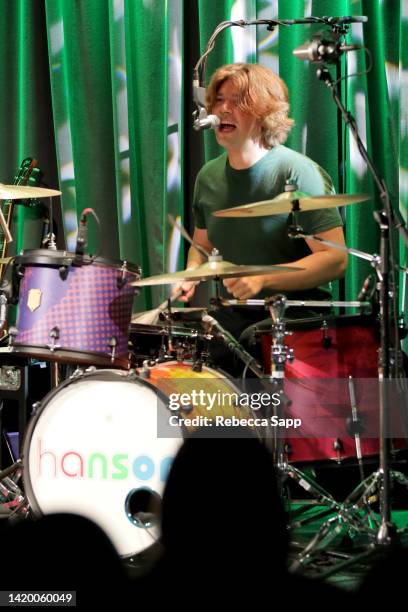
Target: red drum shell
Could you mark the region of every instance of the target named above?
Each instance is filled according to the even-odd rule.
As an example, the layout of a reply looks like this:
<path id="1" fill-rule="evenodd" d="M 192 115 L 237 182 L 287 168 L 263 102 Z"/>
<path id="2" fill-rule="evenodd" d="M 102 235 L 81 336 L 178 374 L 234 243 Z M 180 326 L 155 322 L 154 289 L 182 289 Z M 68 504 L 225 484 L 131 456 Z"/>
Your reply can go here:
<path id="1" fill-rule="evenodd" d="M 330 460 L 340 460 L 356 457 L 356 440 L 347 432 L 347 418 L 332 417 L 327 406 L 323 401 L 319 404 L 319 393 L 324 394 L 324 383 L 318 379 L 347 379 L 351 376 L 355 379 L 378 378 L 378 354 L 379 344 L 378 333 L 371 318 L 358 315 L 351 315 L 342 317 L 318 317 L 307 320 L 291 321 L 287 323 L 287 330 L 293 332 L 285 338 L 286 345 L 294 350 L 294 361 L 286 363 L 285 376 L 288 380 L 288 396 L 292 399 L 291 394 L 295 391 L 294 405 L 298 415 L 303 414 L 302 422 L 307 423 L 307 411 L 311 404 L 312 398 L 318 398 L 314 404 L 315 414 L 320 418 L 336 418 L 336 428 L 340 432 L 337 438 L 322 437 L 318 438 L 308 437 L 291 438 L 287 443 L 288 459 L 291 463 Z M 360 406 L 366 430 L 376 430 L 379 419 L 378 408 L 378 397 L 376 393 L 371 404 Z M 364 438 L 362 433 L 361 442 L 362 456 L 379 454 L 379 439 L 372 437 Z M 270 375 L 271 334 L 263 334 L 261 338 L 262 350 L 265 371 Z M 333 406 L 348 403 L 349 397 L 333 398 Z M 405 448 L 405 441 L 398 439 L 393 441 L 394 447 Z M 347 417 L 352 417 L 351 402 Z"/>

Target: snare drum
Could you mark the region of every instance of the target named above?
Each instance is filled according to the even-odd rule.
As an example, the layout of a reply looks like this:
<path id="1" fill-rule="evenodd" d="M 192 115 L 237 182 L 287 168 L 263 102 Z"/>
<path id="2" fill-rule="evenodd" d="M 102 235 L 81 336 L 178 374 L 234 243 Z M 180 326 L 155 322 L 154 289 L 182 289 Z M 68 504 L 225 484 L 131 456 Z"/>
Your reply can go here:
<path id="1" fill-rule="evenodd" d="M 170 438 L 158 436 L 168 431 L 169 401 L 171 393 L 186 389 L 189 381 L 197 388 L 231 394 L 239 390 L 221 373 L 204 366 L 202 372 L 193 372 L 191 365 L 169 362 L 149 369 L 150 376 L 147 380 L 122 370 L 102 370 L 82 374 L 65 382 L 46 396 L 29 425 L 24 446 L 24 486 L 33 512 L 37 515 L 59 512 L 72 512 L 91 519 L 104 529 L 121 555 L 126 557 L 139 553 L 152 544 L 159 534 L 157 524 L 153 521 L 150 529 L 142 525 L 135 509 L 135 500 L 143 504 L 143 496 L 157 499 L 162 493 L 171 462 L 182 442 L 183 432 L 179 426 L 171 426 Z M 242 416 L 247 414 L 243 408 L 217 405 L 217 414 Z M 193 407 L 187 414 L 191 419 L 205 413 Z"/>
<path id="2" fill-rule="evenodd" d="M 205 339 L 205 335 L 197 323 L 190 327 L 180 324 L 176 325 L 165 323 L 152 325 L 136 323 L 132 323 L 130 327 L 130 338 L 135 361 L 140 366 L 144 360 L 152 360 L 166 358 L 175 358 L 180 361 L 192 359 L 197 347 L 197 341 L 201 339 Z"/>
<path id="3" fill-rule="evenodd" d="M 16 323 L 17 333 L 12 346 L 16 352 L 41 359 L 84 364 L 124 366 L 128 364 L 128 349 L 129 327 L 135 290 L 131 283 L 139 278 L 139 272 L 136 267 L 123 262 L 85 256 L 81 266 L 72 265 L 75 256 L 71 253 L 43 249 L 27 251 L 14 259 L 14 276 L 19 285 L 18 310 Z"/>

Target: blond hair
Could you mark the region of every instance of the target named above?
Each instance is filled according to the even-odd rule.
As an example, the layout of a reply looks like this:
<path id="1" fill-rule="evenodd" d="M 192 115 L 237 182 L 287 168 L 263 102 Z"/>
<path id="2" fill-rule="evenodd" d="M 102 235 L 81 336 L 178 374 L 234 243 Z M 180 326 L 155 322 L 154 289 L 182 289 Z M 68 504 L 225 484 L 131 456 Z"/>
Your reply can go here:
<path id="1" fill-rule="evenodd" d="M 260 120 L 261 129 L 260 144 L 265 148 L 269 149 L 278 144 L 284 143 L 294 123 L 288 116 L 289 109 L 288 92 L 286 85 L 282 79 L 269 69 L 258 64 L 234 63 L 235 64 L 224 65 L 215 71 L 207 88 L 206 95 L 206 102 L 207 112 L 211 113 L 216 101 L 218 90 L 227 79 L 233 83 L 237 92 L 237 105 L 239 109 L 256 117 Z"/>

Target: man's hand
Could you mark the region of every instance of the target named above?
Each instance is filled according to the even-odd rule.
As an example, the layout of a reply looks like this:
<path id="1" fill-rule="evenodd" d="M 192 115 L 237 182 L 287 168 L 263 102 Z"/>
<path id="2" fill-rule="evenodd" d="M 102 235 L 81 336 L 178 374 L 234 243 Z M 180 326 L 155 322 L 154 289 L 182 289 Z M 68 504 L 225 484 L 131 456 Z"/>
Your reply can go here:
<path id="1" fill-rule="evenodd" d="M 264 287 L 264 276 L 249 276 L 245 277 L 224 279 L 223 283 L 229 293 L 230 293 L 237 299 L 248 299 L 257 295 Z"/>
<path id="2" fill-rule="evenodd" d="M 179 283 L 173 287 L 171 294 L 172 296 L 176 296 L 181 290 L 183 293 L 177 300 L 185 303 L 190 301 L 193 297 L 195 292 L 195 288 L 199 281 L 192 281 L 188 282 Z"/>

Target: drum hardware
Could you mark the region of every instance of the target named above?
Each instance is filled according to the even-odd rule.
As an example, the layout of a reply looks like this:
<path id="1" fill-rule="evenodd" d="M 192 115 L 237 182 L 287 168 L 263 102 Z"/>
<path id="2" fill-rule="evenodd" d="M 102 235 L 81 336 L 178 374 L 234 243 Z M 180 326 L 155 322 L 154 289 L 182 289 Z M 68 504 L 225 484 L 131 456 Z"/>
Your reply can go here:
<path id="1" fill-rule="evenodd" d="M 22 476 L 23 466 L 21 459 L 19 459 L 6 469 L 0 471 L 0 505 L 5 509 L 10 511 L 9 518 L 16 516 L 23 518 L 27 517 L 29 511 L 29 507 L 26 498 L 17 483 Z"/>
<path id="2" fill-rule="evenodd" d="M 274 437 L 274 446 L 275 460 L 282 484 L 288 476 L 327 507 L 315 517 L 323 517 L 330 511 L 334 511 L 342 523 L 347 522 L 351 530 L 358 527 L 367 532 L 364 521 L 358 514 L 361 508 L 365 509 L 368 516 L 371 516 L 371 511 L 369 506 L 370 500 L 361 498 L 355 507 L 348 502 L 340 503 L 336 501 L 330 493 L 323 488 L 307 474 L 289 463 L 290 445 L 282 439 Z M 271 317 L 273 322 L 272 331 L 273 340 L 271 350 L 272 371 L 271 376 L 274 385 L 283 388 L 285 379 L 286 366 L 293 358 L 293 352 L 289 352 L 285 345 L 285 338 L 289 335 L 285 328 L 285 319 L 284 315 L 287 301 L 284 296 L 276 296 L 269 300 Z M 343 450 L 343 441 L 337 438 L 333 442 L 333 449 L 337 455 L 337 459 L 340 463 Z M 353 425 L 357 434 L 357 409 L 354 395 L 354 404 L 352 399 L 352 415 Z M 305 522 L 309 523 L 316 519 L 307 518 L 290 524 L 291 529 L 297 528 Z M 290 399 L 286 398 L 282 407 L 291 405 Z M 304 554 L 309 558 L 310 548 Z M 297 563 L 292 569 L 299 569 Z M 322 328 L 327 331 L 327 325 Z"/>
<path id="3" fill-rule="evenodd" d="M 371 308 L 371 303 L 367 301 L 349 301 L 327 300 L 294 300 L 286 299 L 286 308 L 295 307 L 324 308 L 361 308 L 364 310 Z M 221 298 L 218 303 L 223 306 L 262 306 L 268 308 L 269 298 L 261 299 L 247 299 L 243 300 L 233 299 L 227 299 Z"/>
<path id="4" fill-rule="evenodd" d="M 0 368 L 0 390 L 17 391 L 21 386 L 21 372 L 19 368 L 14 365 L 2 365 Z"/>
<path id="5" fill-rule="evenodd" d="M 271 371 L 270 380 L 273 389 L 279 393 L 281 400 L 279 405 L 273 409 L 280 412 L 274 416 L 280 416 L 283 410 L 291 405 L 291 400 L 286 394 L 284 388 L 285 369 L 287 361 L 292 362 L 294 358 L 294 351 L 285 345 L 286 330 L 285 317 L 285 312 L 287 301 L 285 295 L 276 295 L 268 300 L 270 314 L 273 322 L 272 329 L 271 360 Z M 271 438 L 273 442 L 272 449 L 281 483 L 288 477 L 295 481 L 306 491 L 314 496 L 317 500 L 333 509 L 339 506 L 331 494 L 325 490 L 309 476 L 288 462 L 288 449 L 283 438 L 277 436 L 275 428 L 272 432 Z"/>
<path id="6" fill-rule="evenodd" d="M 361 482 L 364 482 L 364 468 L 362 459 L 361 442 L 361 435 L 364 430 L 364 426 L 363 419 L 359 416 L 357 402 L 356 403 L 355 387 L 352 375 L 350 375 L 348 380 L 349 384 L 349 391 L 352 415 L 347 421 L 347 428 L 351 436 L 354 436 L 356 449 L 356 454 L 358 462 Z"/>
<path id="7" fill-rule="evenodd" d="M 372 543 L 382 546 L 388 546 L 397 536 L 397 532 L 391 521 L 389 498 L 390 480 L 395 481 L 408 487 L 408 479 L 400 472 L 390 471 L 388 466 L 390 447 L 390 440 L 385 433 L 389 429 L 387 401 L 387 393 L 384 389 L 385 372 L 389 373 L 391 368 L 396 372 L 401 371 L 402 356 L 400 350 L 389 345 L 390 336 L 387 332 L 388 339 L 385 343 L 388 348 L 384 349 L 384 329 L 387 325 L 391 327 L 388 317 L 388 309 L 389 291 L 384 291 L 384 271 L 383 260 L 386 249 L 384 242 L 389 227 L 381 215 L 377 217 L 380 227 L 383 255 L 370 254 L 325 240 L 317 236 L 304 234 L 301 227 L 298 227 L 296 233 L 293 237 L 314 240 L 331 247 L 346 251 L 350 254 L 370 262 L 376 273 L 378 284 L 372 282 L 371 275 L 365 279 L 358 298 L 373 297 L 375 291 L 379 292 L 380 310 L 381 348 L 379 352 L 378 369 L 378 384 L 380 403 L 380 466 L 378 471 L 364 480 L 358 419 L 355 424 L 355 397 L 349 379 L 349 388 L 352 411 L 352 434 L 355 438 L 356 450 L 359 466 L 361 482 L 344 503 L 342 511 L 324 523 L 319 531 L 293 564 L 291 570 L 297 571 L 311 560 L 319 552 L 326 549 L 341 531 L 356 533 L 365 533 Z M 377 491 L 380 498 L 380 523 L 374 524 L 370 507 L 371 500 L 377 498 Z M 354 513 L 356 508 L 366 510 L 369 526 L 364 525 L 356 526 L 354 522 Z M 387 359 L 381 358 L 384 353 L 388 355 Z M 342 452 L 339 447 L 335 451 Z"/>
<path id="8" fill-rule="evenodd" d="M 121 289 L 126 285 L 127 281 L 127 261 L 123 261 L 122 267 L 121 268 L 120 275 L 118 275 L 117 281 L 117 285 L 118 289 Z"/>
<path id="9" fill-rule="evenodd" d="M 113 336 L 109 339 L 108 344 L 109 348 L 110 346 L 110 358 L 112 363 L 114 362 L 116 355 L 117 340 L 115 336 Z"/>
<path id="10" fill-rule="evenodd" d="M 55 326 L 50 330 L 49 335 L 50 339 L 51 337 L 51 342 L 47 345 L 52 354 L 56 349 L 57 349 L 61 347 L 61 345 L 56 343 L 56 342 L 60 337 L 60 331 L 58 327 L 59 326 Z"/>
<path id="11" fill-rule="evenodd" d="M 53 212 L 53 202 L 51 197 L 49 198 L 48 213 L 48 231 L 45 236 L 42 242 L 41 247 L 45 247 L 53 251 L 57 251 L 56 237 L 53 230 L 54 229 Z"/>
<path id="12" fill-rule="evenodd" d="M 248 368 L 254 373 L 257 378 L 263 379 L 264 375 L 260 366 L 252 355 L 246 351 L 230 332 L 223 328 L 221 324 L 213 317 L 207 313 L 202 315 L 202 320 L 204 325 L 204 329 L 215 334 L 215 337 L 219 337 L 231 352 L 237 356 L 245 365 Z"/>
<path id="13" fill-rule="evenodd" d="M 332 339 L 329 334 L 329 327 L 327 321 L 324 321 L 322 325 L 321 329 L 323 333 L 322 342 L 323 347 L 326 349 L 330 348 L 332 344 Z"/>
<path id="14" fill-rule="evenodd" d="M 359 151 L 369 170 L 382 200 L 383 207 L 382 211 L 373 213 L 380 230 L 380 257 L 354 253 L 359 256 L 369 260 L 375 269 L 378 281 L 377 290 L 379 295 L 381 340 L 378 362 L 379 416 L 380 434 L 380 453 L 379 470 L 366 479 L 362 481 L 346 500 L 343 512 L 324 523 L 316 535 L 294 563 L 291 569 L 296 570 L 309 561 L 319 550 L 324 549 L 345 526 L 349 530 L 355 528 L 357 533 L 366 533 L 374 546 L 363 557 L 368 558 L 380 550 L 385 551 L 398 541 L 398 536 L 403 530 L 398 531 L 391 518 L 390 487 L 393 480 L 408 488 L 408 480 L 402 473 L 390 471 L 389 461 L 391 444 L 389 435 L 390 429 L 390 401 L 387 383 L 390 378 L 397 378 L 401 375 L 397 367 L 398 359 L 392 359 L 392 353 L 399 351 L 399 343 L 397 314 L 397 299 L 395 273 L 399 266 L 394 264 L 393 228 L 397 228 L 404 243 L 408 247 L 408 233 L 403 219 L 397 207 L 393 208 L 387 186 L 375 167 L 359 134 L 355 119 L 342 103 L 337 87 L 328 69 L 324 65 L 317 70 L 317 76 L 329 89 L 339 112 L 353 135 Z M 366 504 L 369 497 L 374 491 L 379 491 L 380 507 L 380 521 L 373 526 L 372 516 L 369 515 L 369 528 L 365 525 L 354 525 L 350 519 L 360 501 Z M 392 341 L 390 332 L 394 327 L 394 336 Z M 352 565 L 355 560 L 351 559 L 348 565 Z M 345 248 L 331 244 L 336 248 Z"/>

